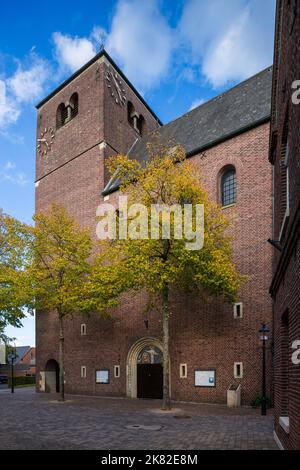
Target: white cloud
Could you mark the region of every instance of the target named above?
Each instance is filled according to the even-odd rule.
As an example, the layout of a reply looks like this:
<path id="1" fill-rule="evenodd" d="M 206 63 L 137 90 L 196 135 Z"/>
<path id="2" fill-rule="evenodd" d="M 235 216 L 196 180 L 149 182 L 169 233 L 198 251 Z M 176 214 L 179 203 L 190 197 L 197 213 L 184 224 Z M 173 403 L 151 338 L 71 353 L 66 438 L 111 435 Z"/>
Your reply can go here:
<path id="1" fill-rule="evenodd" d="M 135 85 L 145 90 L 158 83 L 161 78 L 165 77 L 169 69 L 173 44 L 173 32 L 166 20 L 158 9 L 156 0 L 131 0 L 119 0 L 112 22 L 110 32 L 105 31 L 101 26 L 95 26 L 88 37 L 75 37 L 55 31 L 52 36 L 55 46 L 54 55 L 59 64 L 60 70 L 64 73 L 68 71 L 74 72 L 91 59 L 100 50 L 100 45 L 105 44 L 105 48 L 114 59 L 119 62 L 124 72 Z"/>
<path id="2" fill-rule="evenodd" d="M 98 45 L 98 48 L 104 44 L 107 39 L 108 34 L 107 33 L 104 28 L 103 28 L 99 26 L 95 26 L 92 31 L 91 36 L 90 34 L 91 41 L 95 42 L 95 45 Z"/>
<path id="3" fill-rule="evenodd" d="M 135 85 L 145 90 L 158 83 L 160 79 L 164 78 L 169 70 L 174 39 L 172 30 L 165 19 L 160 12 L 157 6 L 157 2 L 152 0 L 134 0 L 129 2 L 128 0 L 120 0 L 117 6 L 115 16 L 113 17 L 111 29 L 107 39 L 106 48 L 111 55 L 120 63 L 124 72 Z"/>
<path id="4" fill-rule="evenodd" d="M 189 109 L 189 111 L 190 111 L 203 104 L 206 100 L 201 98 L 202 99 L 197 99 L 193 101 Z"/>
<path id="5" fill-rule="evenodd" d="M 9 77 L 0 79 L 0 127 L 1 135 L 16 143 L 22 143 L 22 137 L 11 135 L 6 129 L 11 125 L 17 122 L 21 114 L 23 104 L 32 103 L 43 95 L 46 83 L 50 78 L 51 72 L 49 63 L 38 56 L 31 50 L 30 54 L 25 58 L 23 64 L 19 59 L 17 62 L 17 70 Z"/>
<path id="6" fill-rule="evenodd" d="M 108 52 L 120 65 L 123 71 L 134 84 L 144 92 L 150 88 L 159 84 L 160 80 L 166 77 L 171 68 L 171 63 L 178 65 L 178 56 L 182 59 L 180 65 L 189 63 L 200 71 L 213 87 L 220 87 L 231 81 L 238 81 L 246 78 L 272 63 L 275 0 L 207 0 L 186 0 L 183 5 L 182 16 L 176 28 L 172 29 L 158 7 L 160 4 L 158 0 L 119 0 L 116 7 L 109 32 L 96 25 L 87 37 L 74 37 L 58 32 L 54 33 L 55 55 L 59 63 L 61 70 L 74 72 L 95 55 L 103 42 Z M 195 68 L 185 65 L 177 77 L 191 83 L 196 80 Z"/>
<path id="7" fill-rule="evenodd" d="M 96 53 L 96 49 L 92 41 L 88 38 L 82 38 L 76 37 L 72 38 L 71 36 L 63 34 L 59 32 L 55 32 L 53 35 L 53 39 L 55 46 L 55 55 L 58 62 L 62 70 L 68 70 L 74 72 L 82 66 L 92 58 Z M 92 34 L 99 36 L 99 30 L 94 28 Z"/>
<path id="8" fill-rule="evenodd" d="M 9 161 L 4 165 L 3 169 L 7 171 L 8 170 L 10 170 L 16 168 L 16 167 L 15 163 L 14 163 L 10 161 Z"/>
<path id="9" fill-rule="evenodd" d="M 28 180 L 27 176 L 23 173 L 18 173 L 14 175 L 10 173 L 4 171 L 0 171 L 0 181 L 4 181 L 12 183 L 22 187 L 27 185 L 29 181 Z"/>
<path id="10" fill-rule="evenodd" d="M 20 115 L 20 110 L 18 105 L 12 97 L 8 96 L 6 83 L 4 80 L 0 80 L 0 129 L 5 128 L 9 125 L 15 123 L 18 119 Z"/>
<path id="11" fill-rule="evenodd" d="M 24 68 L 23 66 L 19 65 L 18 69 L 12 77 L 7 81 L 10 91 L 18 102 L 32 102 L 38 98 L 43 94 L 44 86 L 50 75 L 50 69 L 47 62 L 33 55 L 32 58 L 32 62 L 28 68 Z"/>
<path id="12" fill-rule="evenodd" d="M 201 71 L 208 81 L 216 88 L 220 87 L 231 81 L 240 81 L 271 65 L 273 57 L 274 20 L 275 0 L 250 0 L 212 0 L 208 2 L 201 0 L 188 0 L 185 5 L 179 28 L 183 43 L 187 41 L 191 49 L 193 62 L 201 67 Z"/>
<path id="13" fill-rule="evenodd" d="M 13 173 L 13 171 L 16 167 L 15 163 L 8 161 L 1 167 L 0 168 L 0 181 L 6 182 L 10 182 L 14 184 L 16 184 L 20 186 L 24 186 L 27 185 L 28 181 L 27 177 L 24 173 L 20 172 L 16 173 Z"/>

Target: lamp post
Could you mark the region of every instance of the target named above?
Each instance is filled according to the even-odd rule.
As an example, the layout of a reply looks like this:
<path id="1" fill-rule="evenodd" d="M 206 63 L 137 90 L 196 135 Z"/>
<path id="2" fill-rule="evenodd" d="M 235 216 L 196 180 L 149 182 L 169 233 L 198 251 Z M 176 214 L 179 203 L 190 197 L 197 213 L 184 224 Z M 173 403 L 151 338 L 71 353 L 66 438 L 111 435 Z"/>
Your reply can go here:
<path id="1" fill-rule="evenodd" d="M 268 327 L 265 323 L 262 323 L 261 329 L 259 331 L 260 335 L 261 333 L 260 339 L 262 342 L 262 394 L 261 411 L 261 415 L 265 416 L 267 413 L 266 392 L 266 342 L 268 339 L 267 333 L 270 331 Z"/>
<path id="2" fill-rule="evenodd" d="M 17 357 L 15 353 L 11 353 L 9 354 L 8 355 L 8 361 L 10 362 L 11 366 L 11 393 L 14 393 L 14 362 L 16 358 Z"/>

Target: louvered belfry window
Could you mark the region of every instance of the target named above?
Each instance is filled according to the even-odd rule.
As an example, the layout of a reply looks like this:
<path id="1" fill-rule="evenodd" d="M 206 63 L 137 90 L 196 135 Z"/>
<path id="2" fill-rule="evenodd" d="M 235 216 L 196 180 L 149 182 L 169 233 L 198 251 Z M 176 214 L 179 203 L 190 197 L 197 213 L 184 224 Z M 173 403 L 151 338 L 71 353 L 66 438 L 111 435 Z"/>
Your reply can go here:
<path id="1" fill-rule="evenodd" d="M 76 93 L 74 93 L 70 99 L 71 113 L 71 119 L 75 117 L 78 113 L 78 94 Z"/>
<path id="2" fill-rule="evenodd" d="M 237 203 L 236 202 L 237 183 L 236 178 L 236 172 L 234 168 L 230 168 L 225 171 L 221 179 L 221 192 L 222 206 L 226 206 Z"/>
<path id="3" fill-rule="evenodd" d="M 57 110 L 56 121 L 56 125 L 57 129 L 61 128 L 64 124 L 67 116 L 67 111 L 63 103 L 61 103 L 58 108 Z"/>
<path id="4" fill-rule="evenodd" d="M 279 206 L 281 224 L 285 217 L 287 211 L 288 205 L 288 157 L 289 148 L 288 143 L 288 130 L 289 132 L 288 123 L 288 117 L 287 115 L 285 122 L 283 130 L 281 147 L 280 160 L 280 184 L 281 188 L 280 201 L 280 208 Z"/>
<path id="5" fill-rule="evenodd" d="M 68 104 L 61 103 L 58 107 L 57 109 L 56 120 L 56 128 L 58 129 L 60 128 L 69 122 L 76 116 L 77 116 L 79 107 L 79 102 L 78 93 L 73 93 Z"/>

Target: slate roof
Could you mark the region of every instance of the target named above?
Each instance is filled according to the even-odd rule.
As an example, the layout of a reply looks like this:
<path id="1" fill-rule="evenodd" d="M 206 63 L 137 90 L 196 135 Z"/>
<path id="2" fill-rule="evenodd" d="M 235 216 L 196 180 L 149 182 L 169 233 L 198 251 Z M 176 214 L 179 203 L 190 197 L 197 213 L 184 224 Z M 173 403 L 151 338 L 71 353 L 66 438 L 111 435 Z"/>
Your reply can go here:
<path id="1" fill-rule="evenodd" d="M 17 357 L 15 361 L 15 364 L 18 364 L 22 360 L 24 356 L 30 348 L 30 346 L 19 346 L 21 347 L 16 347 L 16 351 Z"/>
<path id="2" fill-rule="evenodd" d="M 160 133 L 162 140 L 166 142 L 172 141 L 181 145 L 185 148 L 188 157 L 196 154 L 216 144 L 269 120 L 271 115 L 272 66 L 261 72 L 180 117 L 161 127 L 156 132 Z M 130 150 L 128 156 L 144 162 L 147 158 L 147 144 L 151 139 L 152 133 L 136 142 Z M 118 189 L 120 181 L 113 177 L 101 194 L 108 194 Z"/>

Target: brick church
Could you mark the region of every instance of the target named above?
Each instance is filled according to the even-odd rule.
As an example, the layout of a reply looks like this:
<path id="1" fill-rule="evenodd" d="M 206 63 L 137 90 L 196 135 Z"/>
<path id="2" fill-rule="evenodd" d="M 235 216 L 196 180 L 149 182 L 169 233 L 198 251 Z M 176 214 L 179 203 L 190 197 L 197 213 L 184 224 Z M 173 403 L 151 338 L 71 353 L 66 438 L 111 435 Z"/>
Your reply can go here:
<path id="1" fill-rule="evenodd" d="M 118 194 L 118 183 L 110 179 L 104 163 L 108 157 L 122 153 L 138 159 L 146 158 L 146 145 L 154 131 L 159 132 L 163 139 L 176 141 L 184 147 L 187 153 L 201 168 L 205 185 L 212 199 L 219 202 L 231 222 L 230 232 L 233 237 L 234 258 L 240 272 L 249 276 L 240 293 L 238 301 L 233 307 L 215 299 L 203 304 L 197 296 L 184 296 L 173 293 L 171 300 L 173 314 L 170 325 L 171 395 L 173 400 L 220 403 L 226 403 L 227 390 L 231 384 L 240 385 L 242 404 L 248 404 L 261 393 L 261 346 L 258 333 L 262 322 L 266 322 L 272 331 L 272 305 L 268 290 L 272 279 L 272 248 L 266 241 L 272 237 L 272 172 L 268 157 L 271 111 L 272 68 L 267 69 L 168 124 L 164 125 L 106 52 L 102 51 L 37 105 L 36 210 L 46 210 L 53 201 L 60 203 L 84 225 L 96 230 L 96 208 L 104 201 L 116 202 Z M 133 398 L 159 398 L 162 394 L 162 363 L 161 324 L 155 311 L 144 314 L 145 293 L 133 296 L 129 294 L 122 297 L 122 301 L 109 318 L 75 316 L 65 323 L 65 384 L 67 393 L 107 396 L 125 396 Z M 41 311 L 37 316 L 37 386 L 40 391 L 58 391 L 58 322 L 54 313 Z M 272 335 L 270 333 L 267 352 L 268 367 L 267 388 L 268 397 L 272 400 Z"/>

